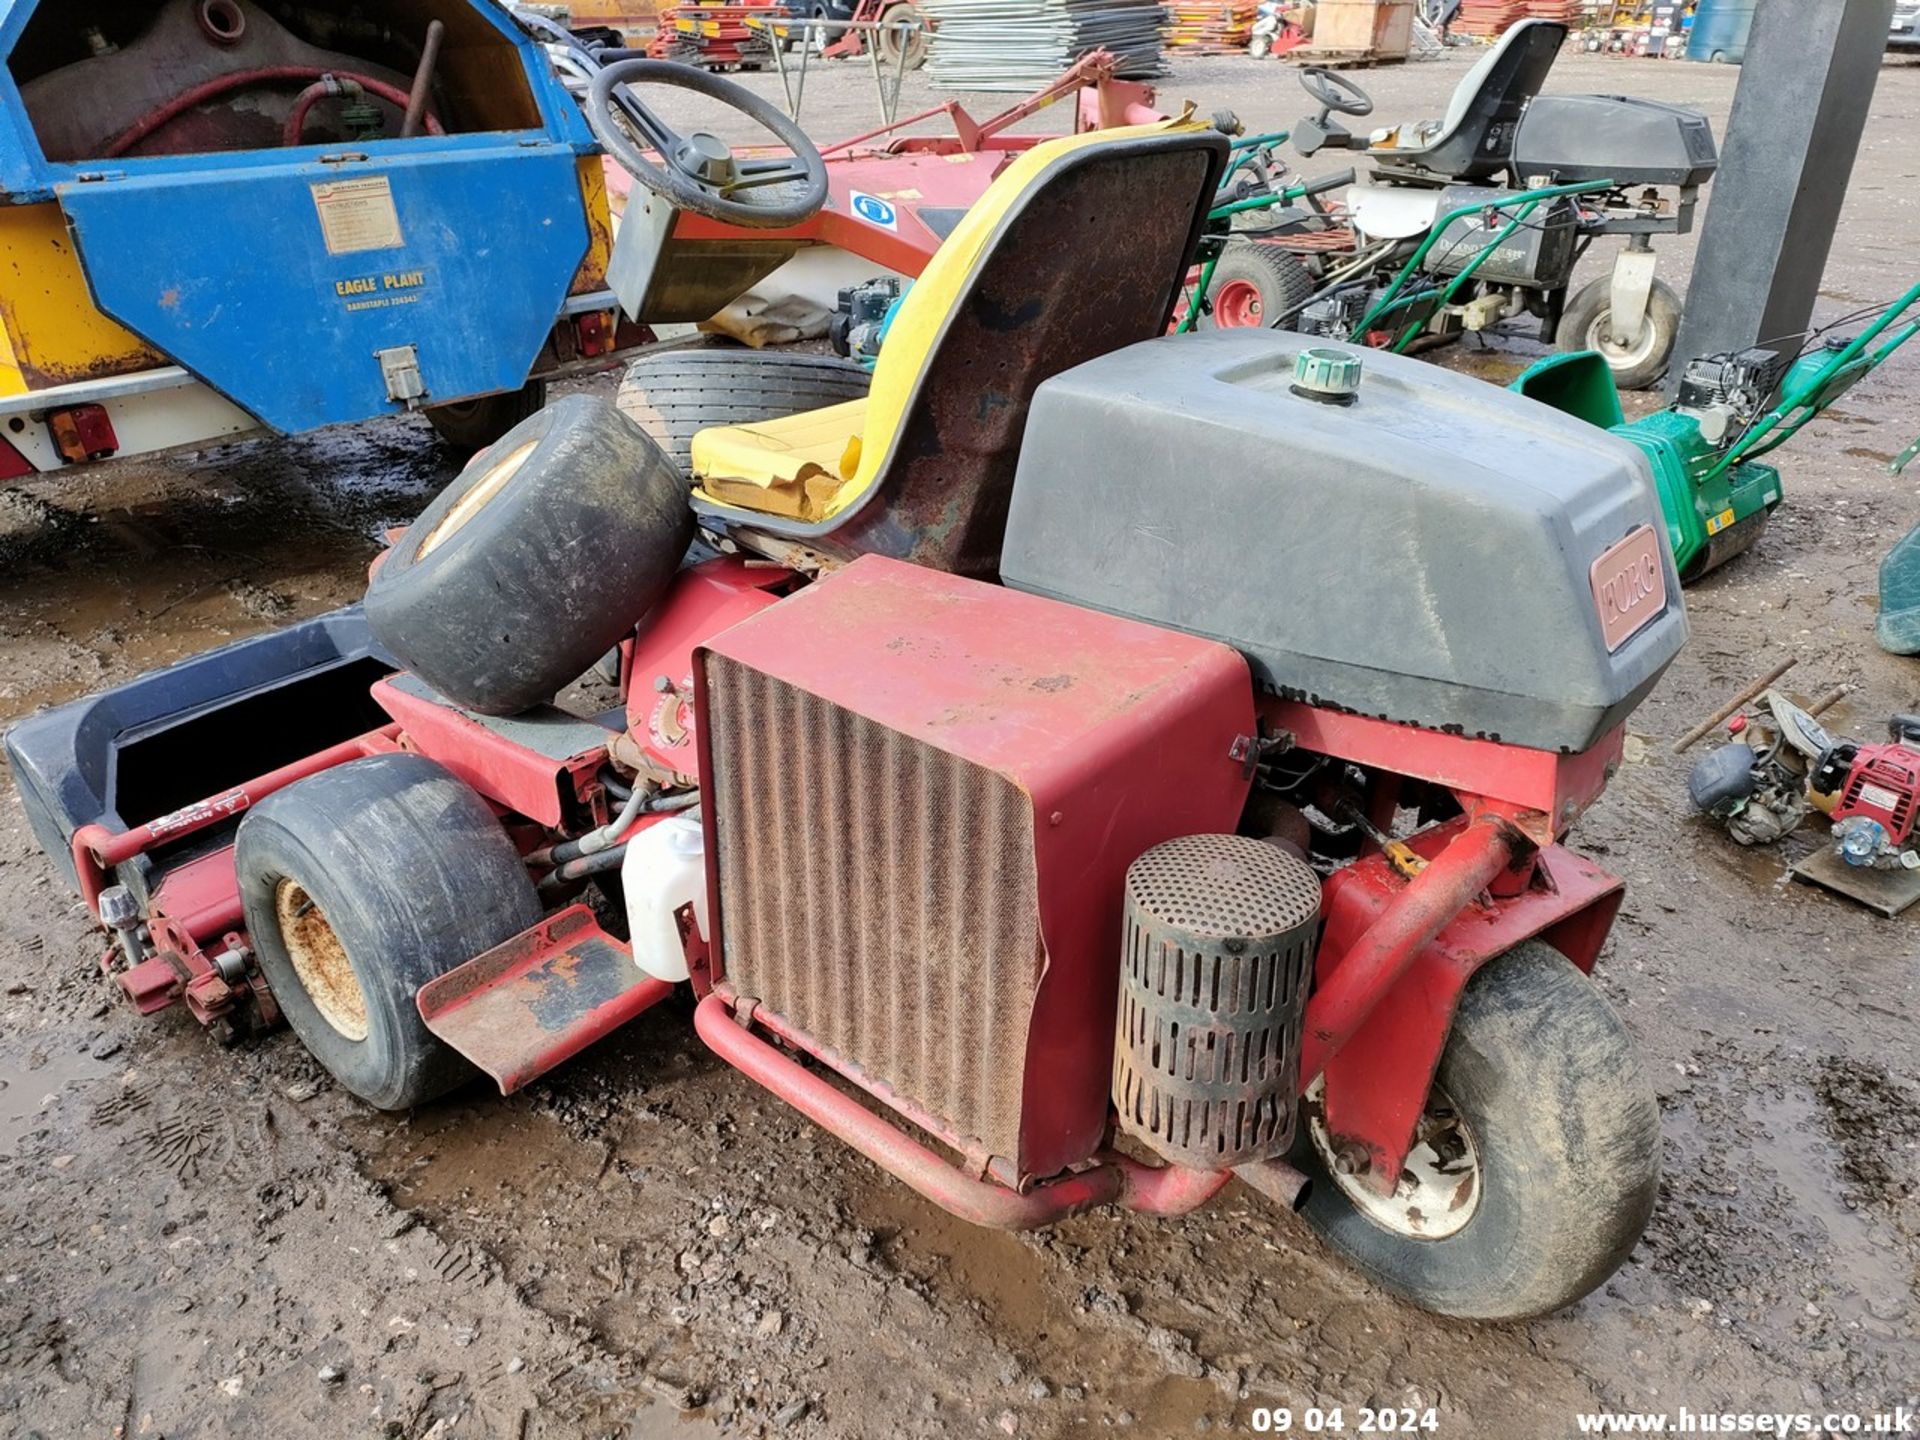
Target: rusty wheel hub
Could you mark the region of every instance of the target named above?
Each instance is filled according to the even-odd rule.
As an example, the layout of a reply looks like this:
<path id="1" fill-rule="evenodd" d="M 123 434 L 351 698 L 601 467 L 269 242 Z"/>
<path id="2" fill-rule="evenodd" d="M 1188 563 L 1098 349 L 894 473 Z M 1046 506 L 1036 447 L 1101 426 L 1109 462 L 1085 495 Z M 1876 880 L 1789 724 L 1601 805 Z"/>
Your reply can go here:
<path id="1" fill-rule="evenodd" d="M 349 1041 L 360 1042 L 368 1037 L 368 1010 L 365 994 L 353 969 L 346 950 L 318 905 L 295 880 L 281 879 L 275 893 L 276 918 L 289 958 L 306 994 L 327 1024 Z"/>

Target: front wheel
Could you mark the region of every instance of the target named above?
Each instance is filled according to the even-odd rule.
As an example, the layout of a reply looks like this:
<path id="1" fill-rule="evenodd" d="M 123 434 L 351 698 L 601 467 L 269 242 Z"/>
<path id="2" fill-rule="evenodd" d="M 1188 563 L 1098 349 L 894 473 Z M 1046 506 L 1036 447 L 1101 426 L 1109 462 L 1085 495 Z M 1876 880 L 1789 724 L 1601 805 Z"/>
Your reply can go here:
<path id="1" fill-rule="evenodd" d="M 1552 948 L 1530 941 L 1481 968 L 1465 989 L 1420 1127 L 1393 1195 L 1382 1197 L 1336 1153 L 1315 1091 L 1307 1099 L 1293 1162 L 1315 1181 L 1302 1214 L 1335 1250 L 1381 1285 L 1436 1313 L 1477 1320 L 1512 1320 L 1544 1314 L 1575 1302 L 1605 1281 L 1628 1257 L 1651 1215 L 1659 1179 L 1659 1111 L 1623 1022 L 1586 976 Z"/>
<path id="2" fill-rule="evenodd" d="M 1647 312 L 1638 340 L 1626 346 L 1611 339 L 1610 325 L 1612 286 L 1610 277 L 1601 277 L 1581 288 L 1567 304 L 1557 331 L 1556 343 L 1563 352 L 1594 351 L 1604 356 L 1619 390 L 1645 390 L 1656 384 L 1669 369 L 1682 315 L 1682 301 L 1663 281 L 1653 281 Z"/>
<path id="3" fill-rule="evenodd" d="M 415 1002 L 423 985 L 529 928 L 542 914 L 535 887 L 506 832 L 482 798 L 435 762 L 414 754 L 393 753 L 356 761 L 297 782 L 254 806 L 239 826 L 233 857 L 248 930 L 275 1001 L 304 1045 L 344 1088 L 380 1110 L 406 1109 L 439 1097 L 477 1072 L 426 1029 Z"/>

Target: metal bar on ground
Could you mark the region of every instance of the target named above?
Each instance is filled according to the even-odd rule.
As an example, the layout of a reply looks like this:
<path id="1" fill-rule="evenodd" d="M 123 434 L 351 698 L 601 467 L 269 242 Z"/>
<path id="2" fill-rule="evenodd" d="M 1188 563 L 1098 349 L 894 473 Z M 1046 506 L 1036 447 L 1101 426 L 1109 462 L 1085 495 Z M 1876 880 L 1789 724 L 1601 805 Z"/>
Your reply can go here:
<path id="1" fill-rule="evenodd" d="M 1797 657 L 1789 657 L 1743 690 L 1709 717 L 1698 724 L 1674 742 L 1671 748 L 1673 754 L 1682 753 L 1773 684 L 1797 663 Z"/>

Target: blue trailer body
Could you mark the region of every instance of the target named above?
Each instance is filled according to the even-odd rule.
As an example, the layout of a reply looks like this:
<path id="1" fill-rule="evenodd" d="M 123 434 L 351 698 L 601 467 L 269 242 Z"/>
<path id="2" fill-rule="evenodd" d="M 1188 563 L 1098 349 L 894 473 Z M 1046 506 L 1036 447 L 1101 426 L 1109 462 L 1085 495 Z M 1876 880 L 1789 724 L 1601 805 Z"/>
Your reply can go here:
<path id="1" fill-rule="evenodd" d="M 516 50 L 540 121 L 534 128 L 249 151 L 57 163 L 45 157 L 12 72 L 0 69 L 0 201 L 17 205 L 57 200 L 67 220 L 92 304 L 268 426 L 290 433 L 520 388 L 559 319 L 592 239 L 578 161 L 596 149 L 579 108 L 554 75 L 543 51 L 489 0 L 465 0 Z M 0 0 L 0 58 L 10 57 L 38 7 L 62 0 Z M 419 394 L 395 378 L 397 362 L 416 365 Z"/>

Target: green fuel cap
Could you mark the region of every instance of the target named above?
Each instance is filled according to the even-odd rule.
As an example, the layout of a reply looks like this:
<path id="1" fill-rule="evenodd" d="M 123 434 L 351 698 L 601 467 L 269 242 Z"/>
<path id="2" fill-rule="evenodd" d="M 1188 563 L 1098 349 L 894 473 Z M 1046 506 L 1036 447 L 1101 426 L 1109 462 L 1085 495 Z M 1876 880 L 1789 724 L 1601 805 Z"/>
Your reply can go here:
<path id="1" fill-rule="evenodd" d="M 1314 347 L 1303 350 L 1296 356 L 1292 389 L 1295 394 L 1323 403 L 1349 405 L 1357 398 L 1363 370 L 1362 358 L 1344 351 L 1325 347 Z"/>

